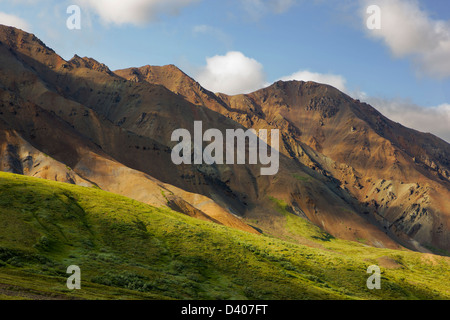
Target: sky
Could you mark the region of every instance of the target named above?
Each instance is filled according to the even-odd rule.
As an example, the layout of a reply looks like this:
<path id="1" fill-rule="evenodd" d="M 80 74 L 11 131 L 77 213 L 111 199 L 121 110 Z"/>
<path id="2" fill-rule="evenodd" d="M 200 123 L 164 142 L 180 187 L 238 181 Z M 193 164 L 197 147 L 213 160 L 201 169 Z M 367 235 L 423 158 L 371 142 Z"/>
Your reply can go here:
<path id="1" fill-rule="evenodd" d="M 369 103 L 391 119 L 419 131 L 430 132 L 450 143 L 450 1 L 444 0 L 163 0 L 0 0 L 0 23 L 17 27 L 34 34 L 66 60 L 76 55 L 90 57 L 109 66 L 111 70 L 148 65 L 161 65 L 174 64 L 211 91 L 235 94 L 252 92 L 279 80 L 303 80 L 330 84 L 353 97 Z M 79 28 L 68 28 L 68 19 L 72 24 L 79 21 Z M 68 9 L 72 5 L 78 6 L 80 15 Z"/>

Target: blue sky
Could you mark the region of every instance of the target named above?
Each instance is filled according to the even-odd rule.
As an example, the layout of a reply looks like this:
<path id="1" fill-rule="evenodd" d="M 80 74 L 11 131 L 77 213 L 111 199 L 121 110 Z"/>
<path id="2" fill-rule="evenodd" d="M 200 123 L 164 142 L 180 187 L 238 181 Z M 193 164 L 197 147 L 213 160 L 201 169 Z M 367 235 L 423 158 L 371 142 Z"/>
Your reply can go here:
<path id="1" fill-rule="evenodd" d="M 134 66 L 175 64 L 210 90 L 228 93 L 249 92 L 281 79 L 311 80 L 331 84 L 356 98 L 369 102 L 387 116 L 407 126 L 435 134 L 450 142 L 450 2 L 446 0 L 327 0 L 130 0 L 126 1 L 112 0 L 0 0 L 0 23 L 14 25 L 33 33 L 64 58 L 69 60 L 74 54 L 91 57 L 106 64 L 113 70 Z M 67 6 L 77 4 L 81 10 L 81 30 L 69 30 L 66 26 Z M 369 16 L 365 10 L 372 3 L 381 8 L 381 30 L 369 30 L 365 24 Z"/>

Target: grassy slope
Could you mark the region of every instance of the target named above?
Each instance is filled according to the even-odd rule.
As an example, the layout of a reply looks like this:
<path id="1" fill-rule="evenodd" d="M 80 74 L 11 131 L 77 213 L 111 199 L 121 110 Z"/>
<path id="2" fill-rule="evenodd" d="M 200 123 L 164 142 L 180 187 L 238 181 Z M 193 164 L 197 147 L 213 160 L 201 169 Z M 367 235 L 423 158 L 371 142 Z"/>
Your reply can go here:
<path id="1" fill-rule="evenodd" d="M 405 251 L 397 251 L 367 247 L 362 244 L 334 239 L 300 218 L 289 213 L 283 202 L 274 199 L 275 205 L 286 217 L 286 222 L 292 235 L 306 238 L 315 244 L 316 248 L 301 245 L 267 236 L 259 236 L 191 218 L 164 208 L 157 208 L 93 188 L 87 188 L 4 173 L 0 173 L 0 299 L 13 298 L 35 299 L 46 298 L 131 299 L 378 299 L 450 299 L 448 280 L 450 274 L 449 259 Z M 66 287 L 66 268 L 73 264 L 82 267 L 82 290 L 69 291 Z M 373 264 L 382 264 L 382 290 L 368 290 L 366 286 L 367 267 Z"/>

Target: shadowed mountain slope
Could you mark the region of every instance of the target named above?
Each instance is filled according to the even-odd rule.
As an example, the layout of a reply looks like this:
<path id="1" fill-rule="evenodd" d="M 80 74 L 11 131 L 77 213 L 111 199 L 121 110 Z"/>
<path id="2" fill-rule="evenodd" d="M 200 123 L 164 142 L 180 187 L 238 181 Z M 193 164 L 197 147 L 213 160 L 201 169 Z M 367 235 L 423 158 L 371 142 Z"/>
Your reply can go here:
<path id="1" fill-rule="evenodd" d="M 258 232 L 250 224 L 267 233 L 301 242 L 307 240 L 289 229 L 286 214 L 303 217 L 337 237 L 379 247 L 398 248 L 402 245 L 415 250 L 449 250 L 449 145 L 433 136 L 416 132 L 391 122 L 369 106 L 354 100 L 330 86 L 307 82 L 278 82 L 269 87 L 248 95 L 229 96 L 209 92 L 174 66 L 135 68 L 113 72 L 106 66 L 90 58 L 75 57 L 67 62 L 32 35 L 13 28 L 0 27 L 0 125 L 3 135 L 1 159 L 7 171 L 35 175 L 35 170 L 21 170 L 17 163 L 24 162 L 31 152 L 46 154 L 59 163 L 62 171 L 55 173 L 57 167 L 47 163 L 50 172 L 46 177 L 61 181 L 82 184 L 88 183 L 154 205 L 165 205 L 190 215 L 252 232 Z M 248 128 L 262 129 L 279 128 L 282 137 L 279 173 L 273 176 L 260 176 L 260 165 L 173 165 L 170 154 L 176 142 L 171 141 L 172 130 L 184 128 L 192 132 L 194 121 L 202 121 L 203 129 L 216 128 L 223 132 L 227 129 Z M 273 202 L 284 201 L 287 211 L 280 210 Z"/>
<path id="2" fill-rule="evenodd" d="M 251 94 L 231 96 L 212 93 L 200 87 L 198 83 L 172 65 L 161 67 L 148 66 L 114 71 L 125 79 L 161 84 L 195 104 L 204 106 L 221 113 L 247 127 L 258 128 L 277 128 L 281 130 L 283 138 L 282 152 L 287 156 L 325 176 L 331 184 L 336 184 L 361 205 L 361 212 L 370 216 L 402 239 L 416 241 L 448 250 L 450 243 L 448 232 L 450 211 L 450 174 L 450 145 L 437 137 L 410 129 L 389 120 L 369 105 L 353 99 L 331 86 L 299 81 L 279 82 Z"/>

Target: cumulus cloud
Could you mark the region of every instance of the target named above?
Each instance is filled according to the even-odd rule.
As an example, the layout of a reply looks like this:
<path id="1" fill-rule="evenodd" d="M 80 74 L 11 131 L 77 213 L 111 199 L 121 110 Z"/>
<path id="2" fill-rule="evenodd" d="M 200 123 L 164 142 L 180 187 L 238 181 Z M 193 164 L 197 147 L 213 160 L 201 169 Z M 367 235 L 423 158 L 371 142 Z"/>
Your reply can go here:
<path id="1" fill-rule="evenodd" d="M 237 51 L 231 51 L 224 55 L 218 55 L 206 59 L 206 66 L 201 69 L 196 76 L 197 81 L 204 87 L 209 90 L 215 92 L 219 92 L 231 95 L 237 94 L 248 93 L 259 89 L 265 84 L 265 75 L 262 64 L 254 59 L 247 57 L 242 53 Z"/>
<path id="2" fill-rule="evenodd" d="M 288 76 L 283 77 L 278 80 L 287 81 L 293 80 L 302 81 L 310 81 L 327 84 L 332 86 L 343 92 L 347 92 L 346 84 L 346 80 L 343 76 L 339 75 L 330 74 L 326 74 L 311 72 L 307 70 L 301 70 Z"/>
<path id="3" fill-rule="evenodd" d="M 218 55 L 206 59 L 206 66 L 200 68 L 195 77 L 201 85 L 211 91 L 224 93 L 229 95 L 247 93 L 252 92 L 270 85 L 267 81 L 263 65 L 254 59 L 247 57 L 242 53 L 237 51 L 231 51 L 224 55 Z M 301 70 L 290 75 L 279 78 L 278 80 L 287 81 L 293 80 L 302 81 L 312 81 L 327 84 L 347 93 L 346 80 L 342 75 L 316 73 L 305 70 Z M 210 27 L 206 26 L 197 26 L 194 31 L 201 32 L 211 32 Z"/>
<path id="4" fill-rule="evenodd" d="M 426 107 L 420 106 L 406 99 L 390 99 L 373 97 L 360 90 L 349 90 L 346 85 L 347 81 L 342 75 L 312 72 L 307 70 L 301 70 L 290 75 L 282 77 L 278 80 L 287 81 L 293 80 L 302 81 L 313 81 L 330 85 L 346 93 L 355 98 L 367 102 L 391 120 L 398 122 L 405 126 L 419 131 L 432 133 L 450 143 L 450 103 L 432 107 Z M 263 65 L 254 59 L 247 57 L 242 53 L 233 51 L 222 56 L 218 55 L 207 59 L 206 65 L 195 76 L 198 82 L 204 87 L 214 92 L 220 92 L 231 95 L 252 92 L 268 85 L 265 75 Z"/>
<path id="5" fill-rule="evenodd" d="M 444 104 L 432 107 L 424 107 L 413 103 L 405 99 L 388 99 L 372 97 L 366 97 L 364 100 L 390 119 L 400 123 L 405 126 L 423 132 L 431 133 L 450 143 L 450 104 Z"/>
<path id="6" fill-rule="evenodd" d="M 97 13 L 104 22 L 116 24 L 120 25 L 125 24 L 142 25 L 154 20 L 161 14 L 177 14 L 182 8 L 198 2 L 202 0 L 118 0 L 76 0 L 79 5 L 85 8 L 91 9 Z"/>
<path id="7" fill-rule="evenodd" d="M 17 28 L 28 32 L 32 30 L 30 26 L 26 21 L 19 17 L 1 12 L 0 13 L 0 24 L 15 27 Z"/>
<path id="8" fill-rule="evenodd" d="M 395 57 L 399 58 L 406 57 L 410 57 L 420 73 L 440 78 L 450 77 L 450 21 L 438 20 L 431 18 L 429 14 L 421 8 L 417 0 L 361 0 L 364 9 L 371 5 L 378 5 L 381 9 L 381 29 L 371 30 L 367 29 L 369 36 L 382 41 L 388 46 Z M 364 26 L 367 18 L 367 13 L 363 9 Z"/>

